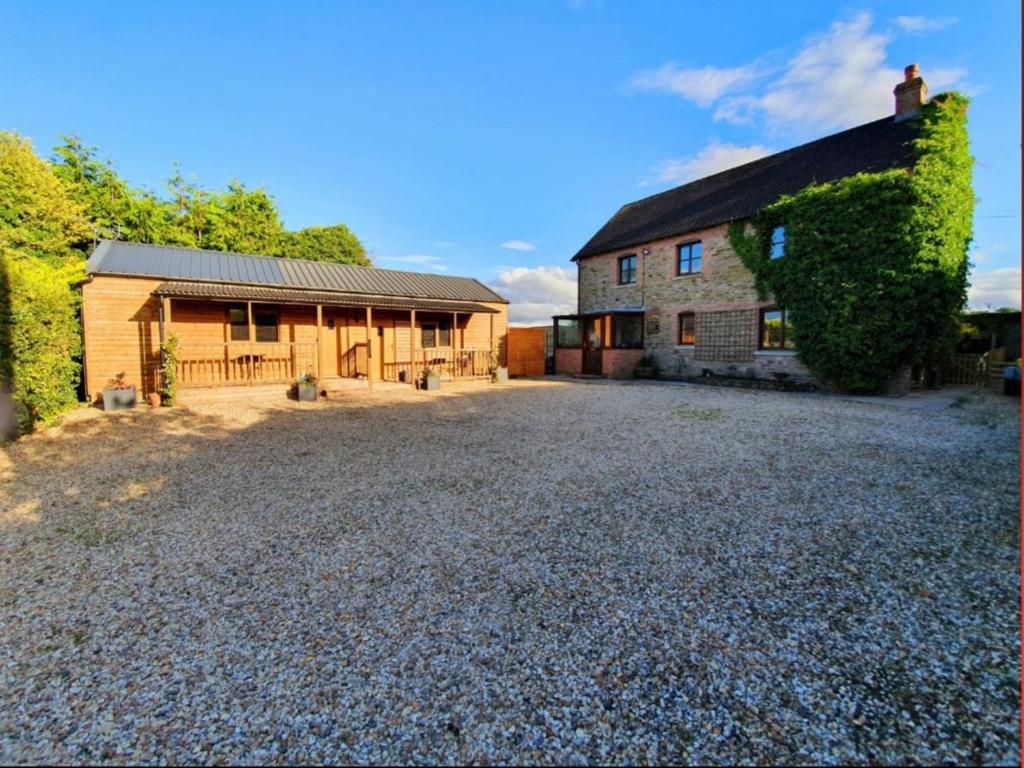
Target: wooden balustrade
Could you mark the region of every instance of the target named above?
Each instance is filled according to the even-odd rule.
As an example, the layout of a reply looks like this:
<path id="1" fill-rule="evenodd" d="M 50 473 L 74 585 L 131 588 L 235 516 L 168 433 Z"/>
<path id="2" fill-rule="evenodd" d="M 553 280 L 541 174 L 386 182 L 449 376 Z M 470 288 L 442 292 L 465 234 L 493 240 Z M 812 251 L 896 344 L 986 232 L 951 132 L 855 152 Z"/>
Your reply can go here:
<path id="1" fill-rule="evenodd" d="M 179 385 L 184 386 L 211 386 L 229 384 L 269 383 L 291 381 L 301 375 L 316 371 L 317 361 L 316 343 L 264 342 L 231 342 L 215 344 L 193 344 L 183 343 L 179 349 Z"/>

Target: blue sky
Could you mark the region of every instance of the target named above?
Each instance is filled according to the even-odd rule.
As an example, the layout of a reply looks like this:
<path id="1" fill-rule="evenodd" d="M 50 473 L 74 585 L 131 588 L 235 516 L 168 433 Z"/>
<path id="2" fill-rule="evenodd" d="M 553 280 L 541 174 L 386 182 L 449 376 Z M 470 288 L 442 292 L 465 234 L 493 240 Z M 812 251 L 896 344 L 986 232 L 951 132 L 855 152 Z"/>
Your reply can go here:
<path id="1" fill-rule="evenodd" d="M 0 128 L 21 131 L 47 155 L 61 133 L 74 132 L 112 158 L 132 184 L 161 189 L 175 162 L 213 188 L 234 177 L 271 190 L 289 228 L 344 221 L 363 239 L 378 266 L 472 274 L 513 299 L 513 320 L 540 322 L 575 303 L 575 269 L 568 259 L 620 205 L 699 176 L 891 113 L 893 89 L 905 64 L 918 61 L 933 93 L 955 87 L 972 95 L 971 123 L 978 198 L 972 300 L 976 306 L 1019 304 L 1021 253 L 1020 11 L 1017 2 L 782 3 L 605 2 L 268 2 L 241 3 L 0 3 Z"/>

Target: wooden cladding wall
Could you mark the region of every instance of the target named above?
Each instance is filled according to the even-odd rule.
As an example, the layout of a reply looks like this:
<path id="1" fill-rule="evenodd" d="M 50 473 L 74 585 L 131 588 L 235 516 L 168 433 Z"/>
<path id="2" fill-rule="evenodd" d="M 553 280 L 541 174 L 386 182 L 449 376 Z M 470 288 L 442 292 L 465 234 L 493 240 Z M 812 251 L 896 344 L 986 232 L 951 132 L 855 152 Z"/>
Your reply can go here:
<path id="1" fill-rule="evenodd" d="M 121 373 L 144 394 L 158 390 L 159 348 L 159 302 L 151 295 L 162 280 L 98 275 L 82 286 L 82 310 L 85 364 L 85 387 L 89 399 L 97 400 L 108 380 Z M 409 312 L 402 310 L 374 310 L 371 335 L 374 344 L 384 343 L 374 354 L 385 358 L 369 360 L 365 309 L 324 306 L 321 333 L 323 376 L 395 376 L 402 360 L 408 366 L 410 347 Z M 226 348 L 226 359 L 231 358 L 229 344 L 228 303 L 215 301 L 172 299 L 170 330 L 181 339 L 181 356 L 218 346 Z M 278 309 L 278 344 L 292 344 L 288 355 L 263 355 L 269 359 L 297 359 L 288 366 L 278 364 L 276 376 L 293 376 L 308 369 L 308 344 L 314 351 L 317 335 L 315 306 L 282 304 Z M 491 350 L 491 332 L 502 365 L 507 365 L 507 304 L 488 305 L 499 311 L 495 314 L 460 314 L 453 340 L 461 350 Z M 451 321 L 451 313 L 418 312 L 414 339 L 417 351 L 422 348 L 422 322 Z M 453 353 L 453 344 L 437 350 Z M 384 327 L 382 338 L 376 329 Z"/>
<path id="2" fill-rule="evenodd" d="M 510 376 L 542 376 L 545 372 L 545 359 L 546 355 L 545 340 L 546 328 L 508 328 L 508 367 Z"/>
<path id="3" fill-rule="evenodd" d="M 85 389 L 89 400 L 96 399 L 109 379 L 122 372 L 129 383 L 134 384 L 144 393 L 156 391 L 159 354 L 158 301 L 150 295 L 162 281 L 149 279 L 97 276 L 82 286 L 82 312 L 85 370 Z"/>

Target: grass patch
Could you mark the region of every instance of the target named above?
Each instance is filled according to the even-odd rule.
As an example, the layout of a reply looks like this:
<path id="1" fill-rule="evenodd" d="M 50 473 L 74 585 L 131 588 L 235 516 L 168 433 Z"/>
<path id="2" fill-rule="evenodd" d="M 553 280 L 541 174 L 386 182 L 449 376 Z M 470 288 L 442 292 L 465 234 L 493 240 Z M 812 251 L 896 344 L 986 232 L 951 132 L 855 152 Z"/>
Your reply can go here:
<path id="1" fill-rule="evenodd" d="M 714 408 L 702 409 L 689 405 L 682 405 L 675 409 L 676 416 L 682 419 L 690 421 L 707 422 L 722 420 L 724 414 L 721 409 Z"/>

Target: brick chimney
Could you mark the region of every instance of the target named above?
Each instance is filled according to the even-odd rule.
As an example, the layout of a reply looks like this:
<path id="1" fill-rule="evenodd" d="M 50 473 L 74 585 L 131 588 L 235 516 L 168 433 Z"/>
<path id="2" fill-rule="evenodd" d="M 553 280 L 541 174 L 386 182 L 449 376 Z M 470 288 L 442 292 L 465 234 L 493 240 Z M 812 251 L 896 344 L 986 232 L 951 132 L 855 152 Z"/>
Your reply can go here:
<path id="1" fill-rule="evenodd" d="M 911 64 L 904 69 L 905 80 L 897 85 L 894 90 L 895 100 L 895 114 L 897 120 L 904 120 L 915 116 L 923 105 L 927 102 L 928 94 L 928 88 L 920 73 L 918 64 Z"/>

